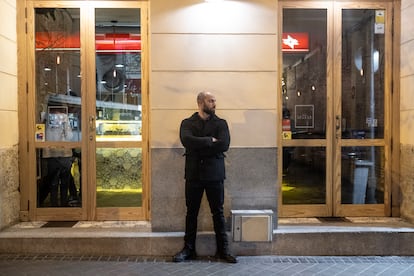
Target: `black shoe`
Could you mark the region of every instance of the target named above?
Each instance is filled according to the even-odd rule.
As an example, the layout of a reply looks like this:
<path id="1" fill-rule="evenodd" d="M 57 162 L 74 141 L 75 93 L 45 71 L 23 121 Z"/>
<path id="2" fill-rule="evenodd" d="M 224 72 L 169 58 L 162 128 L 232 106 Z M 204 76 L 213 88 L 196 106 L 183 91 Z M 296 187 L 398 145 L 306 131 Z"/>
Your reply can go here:
<path id="1" fill-rule="evenodd" d="M 197 256 L 195 250 L 192 250 L 186 247 L 185 246 L 182 250 L 173 257 L 173 262 L 182 262 L 186 260 L 195 260 Z"/>
<path id="2" fill-rule="evenodd" d="M 226 262 L 229 263 L 237 263 L 238 261 L 236 257 L 228 253 L 216 253 L 215 258 Z"/>

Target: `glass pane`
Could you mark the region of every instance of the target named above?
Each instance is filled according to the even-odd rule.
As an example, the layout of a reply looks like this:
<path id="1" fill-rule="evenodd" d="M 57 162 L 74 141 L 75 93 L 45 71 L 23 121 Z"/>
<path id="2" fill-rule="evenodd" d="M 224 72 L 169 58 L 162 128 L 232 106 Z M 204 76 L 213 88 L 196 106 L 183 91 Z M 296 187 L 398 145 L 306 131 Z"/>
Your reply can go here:
<path id="1" fill-rule="evenodd" d="M 35 142 L 53 141 L 61 142 L 81 140 L 81 97 L 80 60 L 80 44 L 79 9 L 37 8 L 35 12 L 35 77 L 36 81 L 35 94 L 35 119 L 36 127 Z M 37 180 L 37 207 L 81 207 L 80 188 L 80 149 L 67 148 L 63 143 L 60 147 L 48 147 L 36 150 Z"/>
<path id="2" fill-rule="evenodd" d="M 342 148 L 342 163 L 341 168 L 342 172 L 341 187 L 341 200 L 342 204 L 384 204 L 384 185 L 385 181 L 384 176 L 384 164 L 385 160 L 384 155 L 384 147 L 372 147 L 346 147 Z"/>
<path id="3" fill-rule="evenodd" d="M 141 93 L 141 56 L 140 9 L 96 9 L 96 20 L 95 24 L 96 40 L 96 67 L 97 73 L 96 78 L 96 133 L 98 141 L 123 141 L 128 140 L 141 141 L 142 116 Z"/>
<path id="4" fill-rule="evenodd" d="M 35 109 L 36 127 L 36 133 L 35 138 L 37 142 L 46 141 L 80 141 L 81 137 L 81 90 L 80 67 L 80 58 L 79 13 L 79 9 L 66 9 L 40 8 L 35 10 L 35 29 L 36 97 Z"/>
<path id="5" fill-rule="evenodd" d="M 384 64 L 385 44 L 384 25 L 383 23 L 385 10 L 370 10 L 364 9 L 356 10 L 343 10 L 342 33 L 342 138 L 349 139 L 367 139 L 384 138 Z"/>
<path id="6" fill-rule="evenodd" d="M 37 167 L 37 207 L 81 207 L 81 151 L 79 148 L 73 149 L 51 148 L 46 148 L 42 149 L 37 149 L 36 153 Z"/>
<path id="7" fill-rule="evenodd" d="M 100 148 L 96 150 L 96 165 L 97 207 L 137 207 L 142 206 L 142 150 L 139 148 L 122 148 L 118 149 L 106 148 Z"/>
<path id="8" fill-rule="evenodd" d="M 282 38 L 283 64 L 282 95 L 283 97 L 283 135 L 284 139 L 320 139 L 326 137 L 326 107 L 327 103 L 326 70 L 327 20 L 327 14 L 326 10 L 311 9 L 283 9 L 283 34 Z"/>
<path id="9" fill-rule="evenodd" d="M 283 168 L 282 191 L 282 196 L 283 204 L 325 204 L 326 200 L 326 152 L 324 147 L 283 147 Z"/>

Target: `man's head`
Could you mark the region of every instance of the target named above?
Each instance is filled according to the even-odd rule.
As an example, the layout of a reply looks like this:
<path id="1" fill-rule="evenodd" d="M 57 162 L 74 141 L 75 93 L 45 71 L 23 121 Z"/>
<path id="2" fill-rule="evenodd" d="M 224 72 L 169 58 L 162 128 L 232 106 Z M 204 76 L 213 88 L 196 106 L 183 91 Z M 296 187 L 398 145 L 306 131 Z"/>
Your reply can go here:
<path id="1" fill-rule="evenodd" d="M 206 118 L 210 115 L 214 115 L 216 106 L 216 98 L 211 92 L 205 91 L 198 93 L 197 100 L 197 102 L 199 110 L 199 113 L 202 118 Z"/>

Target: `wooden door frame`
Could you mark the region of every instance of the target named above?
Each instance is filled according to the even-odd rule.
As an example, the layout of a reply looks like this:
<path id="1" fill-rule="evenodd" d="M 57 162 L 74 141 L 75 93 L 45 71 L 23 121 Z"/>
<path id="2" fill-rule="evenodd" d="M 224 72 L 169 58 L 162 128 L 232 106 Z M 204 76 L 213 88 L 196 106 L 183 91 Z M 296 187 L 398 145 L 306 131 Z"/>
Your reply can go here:
<path id="1" fill-rule="evenodd" d="M 150 220 L 149 208 L 150 204 L 150 181 L 149 166 L 150 162 L 149 149 L 149 127 L 148 70 L 149 58 L 148 43 L 149 6 L 148 1 L 96 1 L 92 2 L 78 1 L 68 1 L 62 0 L 58 1 L 27 0 L 17 2 L 17 13 L 22 20 L 17 20 L 18 62 L 18 100 L 19 110 L 26 110 L 26 112 L 19 112 L 19 167 L 21 199 L 20 204 L 20 221 L 53 220 Z M 142 150 L 142 174 L 143 190 L 141 207 L 121 208 L 109 208 L 96 213 L 96 188 L 94 192 L 90 185 L 82 185 L 82 194 L 87 196 L 83 199 L 82 207 L 58 208 L 37 208 L 36 167 L 36 149 L 53 145 L 57 142 L 34 142 L 35 124 L 34 110 L 36 85 L 34 74 L 35 70 L 34 43 L 34 8 L 53 7 L 79 8 L 81 12 L 81 26 L 80 32 L 81 40 L 89 43 L 81 43 L 81 53 L 95 53 L 95 43 L 91 35 L 90 24 L 87 14 L 82 15 L 86 11 L 91 11 L 93 7 L 102 8 L 139 8 L 141 12 L 141 41 L 143 49 L 141 58 L 142 78 L 142 142 L 129 144 L 130 148 L 139 146 Z M 85 93 L 82 99 L 82 124 L 83 138 L 81 142 L 65 142 L 65 147 L 80 147 L 95 161 L 95 143 L 91 146 L 88 139 L 90 134 L 87 110 L 92 114 L 91 99 L 92 95 Z M 87 81 L 81 82 L 81 91 L 93 91 L 97 88 L 94 82 L 95 76 L 95 63 L 94 55 L 81 54 L 81 78 L 87 80 L 86 76 L 94 76 Z M 82 173 L 82 183 L 95 183 L 95 174 Z M 90 165 L 91 158 L 87 162 L 82 162 L 82 172 L 94 171 L 95 163 Z M 86 155 L 81 158 L 86 161 Z"/>
<path id="2" fill-rule="evenodd" d="M 336 164 L 334 175 L 341 176 L 341 151 L 342 147 L 355 146 L 364 147 L 376 146 L 384 148 L 384 157 L 385 161 L 384 166 L 384 204 L 341 204 L 341 178 L 337 177 L 333 179 L 335 195 L 334 212 L 335 216 L 356 216 L 363 214 L 363 216 L 390 216 L 391 161 L 391 152 L 390 148 L 391 142 L 391 132 L 386 130 L 391 130 L 392 106 L 391 102 L 392 86 L 392 55 L 385 55 L 384 90 L 384 112 L 386 115 L 384 118 L 384 139 L 334 139 L 334 146 L 336 154 L 335 159 L 333 163 Z M 336 16 L 334 26 L 337 36 L 334 41 L 335 56 L 334 73 L 334 91 L 341 91 L 341 93 L 336 93 L 334 98 L 335 106 L 335 116 L 342 118 L 341 110 L 342 96 L 342 62 L 342 21 L 341 23 L 342 16 Z M 392 7 L 391 2 L 360 2 L 356 5 L 351 2 L 336 2 L 334 8 L 336 14 L 341 14 L 342 9 L 382 9 L 387 10 L 385 20 L 386 24 L 385 33 L 385 53 L 392 52 Z"/>
<path id="3" fill-rule="evenodd" d="M 342 140 L 340 144 L 334 136 L 334 124 L 335 110 L 341 110 L 341 98 L 332 91 L 341 91 L 341 62 L 341 36 L 341 16 L 334 16 L 343 8 L 372 8 L 387 9 L 387 22 L 392 22 L 392 16 L 393 10 L 391 1 L 366 1 L 362 2 L 338 1 L 279 1 L 279 34 L 283 33 L 283 8 L 312 9 L 327 9 L 327 90 L 327 124 L 326 143 L 314 141 L 299 141 L 278 139 L 277 145 L 279 149 L 278 160 L 278 208 L 280 217 L 302 217 L 325 216 L 351 216 L 355 214 L 361 214 L 363 209 L 364 216 L 391 216 L 391 187 L 395 187 L 394 181 L 398 178 L 398 150 L 392 151 L 392 146 L 396 147 L 399 143 L 390 138 L 392 134 L 399 132 L 399 127 L 390 127 L 399 124 L 398 117 L 392 111 L 399 111 L 397 101 L 399 95 L 391 95 L 393 91 L 399 91 L 392 79 L 399 75 L 394 72 L 399 71 L 394 61 L 398 59 L 394 50 L 400 46 L 391 40 L 394 26 L 387 28 L 387 39 L 385 39 L 386 47 L 394 54 L 386 55 L 385 88 L 384 108 L 387 115 L 385 121 L 385 129 L 391 130 L 384 133 L 385 137 L 376 141 L 359 141 L 358 145 L 384 146 L 386 154 L 385 176 L 386 190 L 384 196 L 384 204 L 351 205 L 347 206 L 341 205 L 340 198 L 341 187 L 340 178 L 341 173 L 340 158 L 341 146 L 355 145 L 351 142 Z M 326 205 L 283 205 L 282 194 L 283 148 L 290 146 L 325 146 L 327 151 L 326 196 Z M 282 109 L 279 108 L 278 113 L 278 133 L 282 134 Z M 283 73 L 282 55 L 281 46 L 279 45 L 279 71 Z M 278 93 L 279 105 L 283 102 L 281 93 Z M 335 168 L 329 168 L 330 164 L 336 164 Z M 279 87 L 283 86 L 279 77 Z M 399 190 L 392 188 L 394 192 Z M 393 206 L 393 210 L 399 210 Z M 279 43 L 281 39 L 281 34 L 279 38 Z"/>

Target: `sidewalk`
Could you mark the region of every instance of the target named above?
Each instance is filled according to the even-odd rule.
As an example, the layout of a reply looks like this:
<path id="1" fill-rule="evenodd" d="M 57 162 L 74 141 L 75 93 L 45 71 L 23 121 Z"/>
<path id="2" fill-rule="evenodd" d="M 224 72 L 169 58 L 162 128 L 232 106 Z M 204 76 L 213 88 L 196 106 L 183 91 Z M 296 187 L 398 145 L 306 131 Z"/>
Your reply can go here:
<path id="1" fill-rule="evenodd" d="M 181 263 L 172 263 L 170 257 L 107 256 L 78 256 L 56 255 L 13 255 L 1 254 L 0 259 L 0 275 L 10 276 L 29 275 L 146 275 L 160 276 L 167 275 L 184 276 L 188 275 L 241 276 L 246 275 L 250 276 L 257 275 L 263 276 L 272 275 L 284 276 L 303 275 L 322 275 L 331 276 L 335 275 L 348 276 L 362 275 L 407 276 L 414 275 L 414 257 L 389 256 L 381 257 L 375 256 L 353 257 L 325 256 L 321 257 L 307 256 L 243 256 L 238 258 L 239 264 L 230 264 L 218 262 L 205 258 L 199 260 Z"/>

